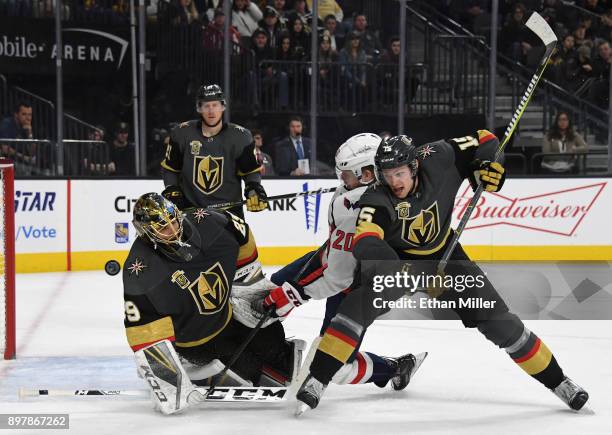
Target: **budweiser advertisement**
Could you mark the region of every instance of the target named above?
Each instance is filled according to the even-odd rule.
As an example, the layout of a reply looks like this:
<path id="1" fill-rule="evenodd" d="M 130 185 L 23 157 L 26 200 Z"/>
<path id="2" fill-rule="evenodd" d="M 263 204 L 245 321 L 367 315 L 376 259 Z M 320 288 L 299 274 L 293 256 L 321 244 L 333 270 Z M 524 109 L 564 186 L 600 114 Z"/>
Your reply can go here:
<path id="1" fill-rule="evenodd" d="M 607 230 L 611 208 L 612 198 L 607 179 L 509 179 L 500 193 L 486 193 L 481 197 L 472 214 L 461 240 L 464 245 L 489 243 L 495 245 L 612 245 L 612 232 Z M 466 211 L 469 202 L 472 197 L 472 191 L 467 181 L 459 190 L 454 207 L 453 222 L 455 227 Z"/>

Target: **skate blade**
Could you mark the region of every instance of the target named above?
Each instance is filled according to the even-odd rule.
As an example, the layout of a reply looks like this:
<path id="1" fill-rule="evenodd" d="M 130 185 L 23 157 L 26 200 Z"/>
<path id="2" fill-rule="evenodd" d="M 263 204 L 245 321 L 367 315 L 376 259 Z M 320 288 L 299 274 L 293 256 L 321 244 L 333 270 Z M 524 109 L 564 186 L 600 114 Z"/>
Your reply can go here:
<path id="1" fill-rule="evenodd" d="M 416 355 L 415 356 L 415 364 L 412 370 L 411 369 L 410 377 L 411 381 L 414 375 L 418 370 L 428 355 L 428 352 L 424 352 Z"/>
<path id="2" fill-rule="evenodd" d="M 306 404 L 302 402 L 298 401 L 294 415 L 296 416 L 294 417 L 299 417 L 305 413 L 306 411 L 310 410 L 310 407 Z"/>

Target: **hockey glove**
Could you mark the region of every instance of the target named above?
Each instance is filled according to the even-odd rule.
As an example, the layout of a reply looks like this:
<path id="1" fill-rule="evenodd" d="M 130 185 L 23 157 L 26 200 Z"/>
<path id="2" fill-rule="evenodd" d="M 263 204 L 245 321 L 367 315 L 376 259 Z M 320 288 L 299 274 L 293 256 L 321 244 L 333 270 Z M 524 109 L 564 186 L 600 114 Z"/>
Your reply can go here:
<path id="1" fill-rule="evenodd" d="M 193 206 L 187 199 L 179 186 L 175 185 L 169 185 L 162 191 L 162 196 L 169 200 L 173 203 L 181 210 L 188 208 Z"/>
<path id="2" fill-rule="evenodd" d="M 479 184 L 482 183 L 484 191 L 495 192 L 501 190 L 505 180 L 505 168 L 499 162 L 483 161 L 476 160 L 473 164 L 474 170 L 474 175 L 470 177 L 470 183 L 475 191 Z"/>
<path id="3" fill-rule="evenodd" d="M 248 211 L 253 212 L 258 212 L 268 208 L 267 195 L 263 187 L 260 183 L 246 183 L 245 188 L 245 192 L 246 206 Z"/>
<path id="4" fill-rule="evenodd" d="M 272 289 L 263 301 L 263 306 L 264 310 L 273 309 L 274 311 L 273 315 L 277 317 L 286 317 L 295 308 L 307 302 L 311 298 L 306 295 L 302 287 L 296 284 L 293 284 L 289 282 L 284 282 L 282 286 Z"/>

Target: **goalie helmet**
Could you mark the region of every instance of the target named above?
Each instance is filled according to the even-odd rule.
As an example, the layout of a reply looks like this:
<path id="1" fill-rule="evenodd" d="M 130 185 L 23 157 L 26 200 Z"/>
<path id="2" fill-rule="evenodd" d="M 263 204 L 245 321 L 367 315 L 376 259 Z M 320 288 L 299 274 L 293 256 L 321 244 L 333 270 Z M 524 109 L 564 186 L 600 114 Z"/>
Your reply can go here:
<path id="1" fill-rule="evenodd" d="M 183 215 L 173 203 L 158 193 L 151 192 L 143 195 L 138 199 L 134 207 L 132 222 L 139 236 L 147 240 L 152 243 L 155 248 L 159 245 L 168 246 L 175 244 L 179 246 L 182 245 L 181 239 L 183 234 Z"/>
<path id="2" fill-rule="evenodd" d="M 374 158 L 377 149 L 382 139 L 378 135 L 371 133 L 361 133 L 350 138 L 341 145 L 338 149 L 335 156 L 335 168 L 338 178 L 341 179 L 341 172 L 346 170 L 351 171 L 360 181 L 362 176 L 362 168 L 369 166 L 374 166 Z"/>
<path id="3" fill-rule="evenodd" d="M 382 184 L 386 184 L 382 172 L 385 169 L 391 169 L 406 165 L 412 170 L 413 179 L 417 174 L 418 164 L 417 160 L 416 147 L 414 146 L 410 137 L 403 135 L 399 135 L 382 140 L 375 155 L 375 171 L 377 180 Z"/>
<path id="4" fill-rule="evenodd" d="M 198 90 L 196 100 L 196 109 L 199 113 L 201 104 L 205 102 L 215 101 L 219 101 L 225 106 L 226 103 L 224 94 L 220 86 L 216 84 L 210 85 L 202 85 Z"/>

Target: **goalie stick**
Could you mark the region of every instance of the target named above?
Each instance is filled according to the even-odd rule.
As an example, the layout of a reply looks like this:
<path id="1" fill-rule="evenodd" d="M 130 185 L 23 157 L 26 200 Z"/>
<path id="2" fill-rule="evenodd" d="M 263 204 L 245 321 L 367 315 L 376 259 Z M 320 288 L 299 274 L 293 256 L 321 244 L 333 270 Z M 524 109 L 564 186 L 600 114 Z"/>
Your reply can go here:
<path id="1" fill-rule="evenodd" d="M 196 388 L 204 397 L 204 402 L 249 402 L 266 403 L 284 401 L 287 395 L 287 388 L 282 387 L 198 387 Z M 42 390 L 21 388 L 19 391 L 19 398 L 52 396 L 57 397 L 112 396 L 124 397 L 149 398 L 152 393 L 148 390 L 105 390 L 99 389 L 77 390 L 66 390 L 58 389 Z"/>
<path id="2" fill-rule="evenodd" d="M 494 162 L 498 162 L 508 142 L 515 130 L 524 112 L 532 97 L 539 82 L 542 77 L 557 44 L 557 38 L 550 26 L 538 13 L 534 12 L 526 22 L 526 26 L 537 35 L 546 47 L 545 52 L 536 71 L 532 77 L 510 122 L 505 131 L 503 139 L 500 143 L 495 155 Z M 465 228 L 483 191 L 482 183 L 477 188 L 472 197 L 459 224 L 455 230 L 453 237 L 440 262 L 438 268 L 438 273 L 443 273 L 450 258 L 457 244 L 459 239 Z"/>
<path id="3" fill-rule="evenodd" d="M 223 381 L 227 372 L 237 360 L 260 329 L 273 313 L 274 309 L 270 307 L 262 316 L 255 327 L 251 331 L 240 346 L 235 352 L 231 359 L 217 378 L 221 382 Z M 327 246 L 327 241 L 321 246 L 320 246 L 301 268 L 296 275 L 297 281 L 302 276 L 312 262 L 314 258 L 318 257 Z M 208 399 L 209 395 L 214 390 L 217 383 L 213 381 L 208 392 L 207 392 L 204 399 Z"/>

